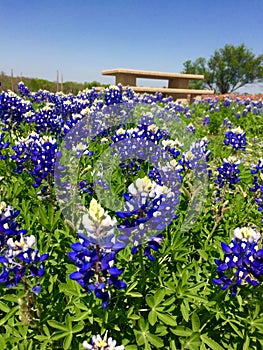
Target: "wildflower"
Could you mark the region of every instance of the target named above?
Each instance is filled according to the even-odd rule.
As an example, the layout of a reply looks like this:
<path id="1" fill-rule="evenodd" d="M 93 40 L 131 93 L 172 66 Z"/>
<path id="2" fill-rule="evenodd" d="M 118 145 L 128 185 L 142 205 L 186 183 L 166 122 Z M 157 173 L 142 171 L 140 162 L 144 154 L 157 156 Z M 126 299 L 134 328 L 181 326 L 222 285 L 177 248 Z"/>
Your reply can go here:
<path id="1" fill-rule="evenodd" d="M 2 251 L 2 255 L 0 257 L 0 262 L 2 265 L 2 271 L 0 275 L 0 283 L 4 283 L 7 288 L 11 288 L 15 286 L 23 279 L 31 280 L 33 278 L 38 277 L 38 278 L 43 276 L 45 272 L 43 265 L 43 261 L 44 261 L 48 258 L 48 254 L 43 254 L 39 256 L 37 247 L 35 249 L 36 241 L 34 235 L 28 236 L 24 236 L 22 235 L 17 237 L 17 239 L 9 238 L 7 241 L 7 248 Z M 31 291 L 39 295 L 41 288 L 38 283 L 37 285 L 33 286 Z"/>
<path id="2" fill-rule="evenodd" d="M 212 279 L 214 284 L 221 285 L 222 291 L 230 288 L 233 296 L 235 296 L 237 292 L 237 288 L 245 284 L 249 284 L 255 286 L 259 285 L 263 274 L 263 249 L 258 250 L 258 245 L 261 240 L 261 234 L 253 227 L 245 226 L 247 227 L 237 228 L 234 231 L 234 236 L 229 245 L 224 242 L 220 243 L 224 254 L 223 260 L 216 259 L 214 260 L 217 266 L 217 271 L 219 278 Z"/>
<path id="3" fill-rule="evenodd" d="M 186 130 L 186 131 L 190 132 L 194 134 L 195 132 L 195 128 L 193 124 L 191 123 L 187 125 Z"/>
<path id="4" fill-rule="evenodd" d="M 183 152 L 182 157 L 182 158 L 179 163 L 186 169 L 193 170 L 194 170 L 196 176 L 199 176 L 207 173 L 207 162 L 209 158 L 211 152 L 207 149 L 209 142 L 207 139 L 203 138 L 203 139 L 197 141 L 191 144 L 190 149 L 189 151 Z"/>
<path id="5" fill-rule="evenodd" d="M 256 164 L 251 165 L 251 174 L 255 175 L 254 176 L 253 181 L 253 186 L 255 187 L 251 187 L 248 189 L 252 192 L 256 193 L 255 203 L 256 202 L 258 206 L 258 211 L 263 211 L 263 159 L 261 158 L 257 161 L 259 162 L 255 165 Z M 262 220 L 263 222 L 263 217 Z"/>
<path id="6" fill-rule="evenodd" d="M 92 198 L 89 208 L 88 213 L 83 216 L 82 222 L 91 243 L 96 245 L 103 246 L 110 248 L 115 243 L 114 228 L 116 225 L 116 218 L 111 219 L 111 218 L 101 205 L 98 203 L 96 199 Z"/>
<path id="7" fill-rule="evenodd" d="M 235 151 L 239 150 L 245 150 L 247 142 L 246 141 L 246 132 L 245 132 L 239 127 L 235 128 L 234 128 L 229 131 L 225 133 L 225 137 L 224 144 L 227 145 L 231 145 Z"/>
<path id="8" fill-rule="evenodd" d="M 204 127 L 205 126 L 208 126 L 210 123 L 210 116 L 208 115 L 207 115 L 203 118 L 202 122 Z"/>
<path id="9" fill-rule="evenodd" d="M 103 340 L 100 335 L 93 335 L 91 340 L 91 344 L 87 344 L 89 343 L 86 341 L 82 342 L 84 343 L 82 344 L 85 349 L 92 350 L 123 350 L 125 349 L 123 345 L 119 346 L 116 346 L 116 341 L 111 338 L 112 337 L 107 338 L 108 331 L 107 330 L 105 334 L 103 338 Z"/>
<path id="10" fill-rule="evenodd" d="M 70 278 L 77 281 L 88 293 L 93 292 L 96 297 L 102 300 L 102 307 L 107 308 L 110 298 L 110 288 L 120 289 L 124 289 L 127 285 L 119 280 L 119 276 L 123 273 L 124 269 L 120 269 L 115 266 L 116 257 L 116 253 L 126 245 L 116 242 L 114 234 L 114 229 L 116 225 L 116 218 L 112 219 L 100 204 L 93 198 L 90 203 L 88 213 L 83 216 L 83 225 L 86 231 L 85 235 L 81 230 L 79 233 L 79 242 L 73 243 L 70 247 L 74 250 L 68 254 L 69 258 L 76 264 L 77 272 L 70 274 Z"/>
<path id="11" fill-rule="evenodd" d="M 111 295 L 109 290 L 113 288 L 118 289 L 123 289 L 127 286 L 125 283 L 119 280 L 119 276 L 123 273 L 124 269 L 119 269 L 115 264 L 117 250 L 110 249 L 106 249 L 97 245 L 92 244 L 88 239 L 87 236 L 80 232 L 79 237 L 80 241 L 72 244 L 71 247 L 73 251 L 68 253 L 69 258 L 76 264 L 77 270 L 68 276 L 73 280 L 75 280 L 89 293 L 93 292 L 96 297 L 102 300 L 102 307 L 107 309 Z"/>
<path id="12" fill-rule="evenodd" d="M 119 103 L 123 102 L 122 101 L 122 87 L 120 84 L 117 86 L 110 86 L 109 88 L 105 89 L 105 93 L 104 98 L 106 105 L 111 105 Z"/>
<path id="13" fill-rule="evenodd" d="M 226 159 L 223 160 L 223 163 L 221 167 L 218 167 L 218 172 L 217 179 L 213 181 L 218 185 L 217 194 L 218 198 L 220 195 L 220 189 L 227 185 L 230 189 L 234 190 L 235 189 L 235 185 L 241 180 L 238 176 L 239 172 L 240 174 L 240 170 L 237 166 L 241 163 L 240 162 L 236 157 L 232 156 L 231 156 Z"/>
<path id="14" fill-rule="evenodd" d="M 12 159 L 16 162 L 16 168 L 13 172 L 21 173 L 25 170 L 34 178 L 35 182 L 32 187 L 39 187 L 42 183 L 43 180 L 47 180 L 48 176 L 54 172 L 55 160 L 57 153 L 58 155 L 56 139 L 49 136 L 41 136 L 34 132 L 27 137 L 16 141 L 16 145 L 12 147 L 15 153 L 15 154 L 10 157 Z"/>

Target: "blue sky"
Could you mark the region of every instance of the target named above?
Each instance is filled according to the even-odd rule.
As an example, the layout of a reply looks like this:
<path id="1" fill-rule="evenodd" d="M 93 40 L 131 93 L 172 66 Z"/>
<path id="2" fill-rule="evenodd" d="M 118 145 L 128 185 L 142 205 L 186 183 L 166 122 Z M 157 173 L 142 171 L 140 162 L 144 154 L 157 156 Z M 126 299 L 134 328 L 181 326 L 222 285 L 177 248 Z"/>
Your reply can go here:
<path id="1" fill-rule="evenodd" d="M 189 59 L 194 60 L 200 56 L 208 58 L 213 54 L 214 50 L 222 47 L 226 44 L 238 45 L 243 43 L 257 55 L 263 53 L 263 0 L 257 0 L 158 0 L 48 0 L 0 0 L 1 47 L 0 52 L 0 70 L 10 74 L 11 67 L 17 75 L 55 80 L 57 68 L 66 82 L 70 80 L 80 82 L 96 80 L 105 83 L 114 83 L 114 78 L 100 75 L 102 70 L 118 67 L 173 72 L 180 72 L 183 68 L 183 62 Z M 263 84 L 256 88 L 263 93 Z M 158 85 L 150 81 L 148 85 Z M 166 82 L 159 82 L 160 87 Z M 138 81 L 142 84 L 146 81 Z"/>

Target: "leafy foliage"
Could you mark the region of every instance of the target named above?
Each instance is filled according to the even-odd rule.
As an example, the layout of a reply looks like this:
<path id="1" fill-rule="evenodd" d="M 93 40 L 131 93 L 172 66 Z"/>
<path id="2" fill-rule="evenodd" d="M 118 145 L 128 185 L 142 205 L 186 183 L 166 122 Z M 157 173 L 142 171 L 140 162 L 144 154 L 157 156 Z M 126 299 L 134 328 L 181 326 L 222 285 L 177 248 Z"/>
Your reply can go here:
<path id="1" fill-rule="evenodd" d="M 208 60 L 202 57 L 198 58 L 194 61 L 188 60 L 184 63 L 184 68 L 183 73 L 201 74 L 205 75 L 205 84 L 211 89 L 223 94 L 232 92 L 245 85 L 257 81 L 261 81 L 263 78 L 263 55 L 256 56 L 253 52 L 246 48 L 244 44 L 237 46 L 227 44 L 222 48 L 216 50 Z M 204 88 L 204 83 L 191 83 L 197 88 Z"/>
<path id="2" fill-rule="evenodd" d="M 263 129 L 263 108 L 262 101 L 238 98 L 221 100 L 217 98 L 201 101 L 186 107 L 173 102 L 172 106 L 186 124 L 192 123 L 195 128 L 195 136 L 199 139 L 205 136 L 209 139 L 208 147 L 211 154 L 208 162 L 210 173 L 209 186 L 203 209 L 193 226 L 180 230 L 190 202 L 194 195 L 193 176 L 189 168 L 183 178 L 183 188 L 176 218 L 163 232 L 162 247 L 153 253 L 155 259 L 151 262 L 139 247 L 137 254 L 131 254 L 131 245 L 127 246 L 116 255 L 116 266 L 125 268 L 121 277 L 126 283 L 128 288 L 121 290 L 112 290 L 108 308 L 102 309 L 100 301 L 92 293 L 88 293 L 75 281 L 68 277 L 76 271 L 76 267 L 68 257 L 71 245 L 78 240 L 78 235 L 63 216 L 56 200 L 50 179 L 45 178 L 39 188 L 33 187 L 34 181 L 30 172 L 15 173 L 16 165 L 10 157 L 0 160 L 0 199 L 20 211 L 17 220 L 21 227 L 25 227 L 36 239 L 40 255 L 48 251 L 49 257 L 45 262 L 46 273 L 42 278 L 42 292 L 34 298 L 30 296 L 32 303 L 31 309 L 27 307 L 26 292 L 22 284 L 10 289 L 0 284 L 0 349 L 24 350 L 33 349 L 82 349 L 82 343 L 97 334 L 103 335 L 108 329 L 109 335 L 128 350 L 142 349 L 165 349 L 218 350 L 261 349 L 263 345 L 263 322 L 262 283 L 258 286 L 241 285 L 235 297 L 212 283 L 217 273 L 217 267 L 213 260 L 222 258 L 221 241 L 230 243 L 234 228 L 252 224 L 262 228 L 261 214 L 255 201 L 255 194 L 249 190 L 255 180 L 250 168 L 251 163 L 256 164 L 262 153 L 262 144 L 259 136 Z M 223 159 L 233 155 L 241 160 L 239 176 L 240 180 L 233 190 L 226 185 L 219 202 L 215 202 L 217 186 L 218 167 L 222 165 Z M 10 142 L 9 148 L 1 148 L 1 155 L 11 155 L 16 142 L 27 137 L 29 133 L 35 131 L 35 124 L 26 122 L 25 116 L 20 123 L 5 123 L 5 111 L 1 116 L 2 127 L 11 126 L 5 130 L 4 142 Z M 246 131 L 247 141 L 246 150 L 234 150 L 223 142 L 227 129 L 224 125 L 225 118 L 235 127 L 239 127 Z M 79 180 L 92 180 L 88 167 L 102 154 L 107 145 L 100 142 L 102 138 L 93 144 L 93 156 L 80 160 L 81 174 Z M 116 195 L 121 196 L 127 187 L 126 179 L 132 177 L 133 173 L 126 174 L 124 170 L 117 169 L 112 176 L 112 182 Z M 86 191 L 82 197 L 87 206 L 95 194 Z M 205 115 L 210 115 L 210 125 L 202 126 L 202 120 Z M 168 107 L 170 102 L 157 100 L 152 103 Z M 141 178 L 147 173 L 149 164 L 141 169 Z M 45 134 L 55 136 L 49 129 Z M 35 102 L 34 111 L 40 106 Z"/>

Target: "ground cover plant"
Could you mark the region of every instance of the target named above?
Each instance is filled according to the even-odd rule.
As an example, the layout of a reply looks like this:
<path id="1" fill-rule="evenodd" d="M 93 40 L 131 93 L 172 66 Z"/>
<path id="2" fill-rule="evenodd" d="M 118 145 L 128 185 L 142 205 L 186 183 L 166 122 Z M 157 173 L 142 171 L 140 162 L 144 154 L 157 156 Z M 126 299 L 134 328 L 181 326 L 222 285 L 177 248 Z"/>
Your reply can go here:
<path id="1" fill-rule="evenodd" d="M 0 149 L 0 246 L 0 343 L 1 349 L 181 349 L 237 349 L 261 349 L 263 345 L 263 322 L 262 288 L 263 272 L 262 225 L 263 193 L 262 124 L 263 104 L 260 96 L 215 96 L 198 100 L 191 104 L 178 103 L 159 94 L 139 96 L 129 89 L 124 92 L 121 86 L 112 86 L 104 91 L 84 90 L 75 95 L 44 91 L 32 92 L 21 82 L 18 94 L 4 90 L 0 95 L 0 120 L 1 124 Z"/>

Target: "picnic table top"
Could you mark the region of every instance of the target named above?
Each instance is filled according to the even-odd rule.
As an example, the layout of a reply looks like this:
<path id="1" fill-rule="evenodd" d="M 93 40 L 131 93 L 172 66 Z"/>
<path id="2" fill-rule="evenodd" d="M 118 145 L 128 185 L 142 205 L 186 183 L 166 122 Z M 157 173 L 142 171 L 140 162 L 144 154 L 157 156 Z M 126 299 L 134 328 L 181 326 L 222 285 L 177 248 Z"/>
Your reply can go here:
<path id="1" fill-rule="evenodd" d="M 133 69 L 115 68 L 117 69 L 104 70 L 102 71 L 102 75 L 111 75 L 116 76 L 117 74 L 121 74 L 134 75 L 137 77 L 143 78 L 162 79 L 171 79 L 175 78 L 188 79 L 193 79 L 202 80 L 204 79 L 204 75 L 187 74 L 179 73 L 158 72 L 153 71 L 137 70 Z"/>

